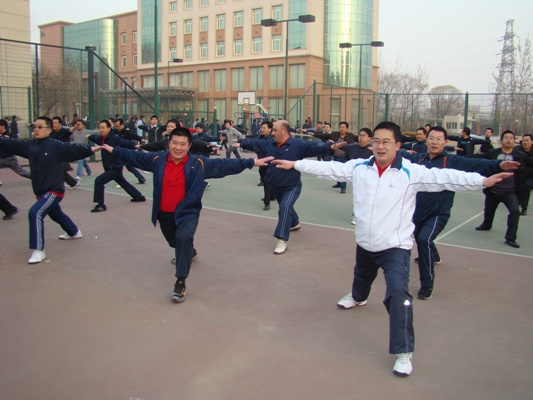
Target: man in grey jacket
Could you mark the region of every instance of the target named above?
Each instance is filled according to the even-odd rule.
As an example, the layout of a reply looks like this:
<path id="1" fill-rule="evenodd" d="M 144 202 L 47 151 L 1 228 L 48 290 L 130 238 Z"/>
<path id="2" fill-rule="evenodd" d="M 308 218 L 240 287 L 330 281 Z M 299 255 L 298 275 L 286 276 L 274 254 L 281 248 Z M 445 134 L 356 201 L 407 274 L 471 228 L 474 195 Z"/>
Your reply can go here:
<path id="1" fill-rule="evenodd" d="M 231 145 L 236 143 L 240 139 L 244 139 L 244 136 L 237 129 L 233 127 L 233 122 L 230 120 L 225 120 L 225 129 L 218 132 L 227 137 L 228 148 L 226 150 L 226 158 L 231 158 L 231 153 L 233 153 L 237 159 L 240 159 L 241 157 L 238 149 L 231 146 Z"/>

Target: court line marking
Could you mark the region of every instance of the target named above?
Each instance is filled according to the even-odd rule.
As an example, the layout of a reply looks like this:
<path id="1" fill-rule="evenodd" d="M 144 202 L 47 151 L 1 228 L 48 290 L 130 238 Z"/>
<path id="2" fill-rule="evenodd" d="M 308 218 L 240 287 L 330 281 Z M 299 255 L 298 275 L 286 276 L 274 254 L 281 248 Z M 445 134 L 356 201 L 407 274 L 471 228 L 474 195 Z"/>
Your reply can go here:
<path id="1" fill-rule="evenodd" d="M 459 245 L 444 243 L 439 243 L 439 245 L 449 246 L 452 247 L 465 249 L 470 250 L 474 250 L 482 252 L 486 252 L 501 255 L 505 255 L 519 257 L 530 259 L 533 259 L 533 256 L 524 255 L 520 254 L 510 253 L 478 248 L 472 247 L 468 247 Z"/>
<path id="2" fill-rule="evenodd" d="M 481 212 L 460 224 L 455 227 L 439 237 L 433 242 L 440 243 L 440 240 L 452 233 L 463 226 L 482 215 L 483 215 L 484 212 Z"/>

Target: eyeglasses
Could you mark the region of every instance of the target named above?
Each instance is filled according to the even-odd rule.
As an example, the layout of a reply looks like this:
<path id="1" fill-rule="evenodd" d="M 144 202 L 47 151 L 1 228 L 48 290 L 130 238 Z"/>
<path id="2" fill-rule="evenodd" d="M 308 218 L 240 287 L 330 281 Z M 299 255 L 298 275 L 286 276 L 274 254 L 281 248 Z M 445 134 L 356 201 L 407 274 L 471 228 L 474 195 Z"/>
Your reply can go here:
<path id="1" fill-rule="evenodd" d="M 429 142 L 441 142 L 445 141 L 445 138 L 441 137 L 428 137 L 427 140 Z"/>
<path id="2" fill-rule="evenodd" d="M 388 146 L 395 143 L 393 140 L 387 139 L 379 140 L 381 139 L 373 139 L 372 142 L 373 145 L 376 146 L 380 145 L 380 144 L 384 146 Z"/>
<path id="3" fill-rule="evenodd" d="M 51 129 L 49 128 L 45 125 L 34 125 L 34 129 L 44 129 L 46 128 Z"/>

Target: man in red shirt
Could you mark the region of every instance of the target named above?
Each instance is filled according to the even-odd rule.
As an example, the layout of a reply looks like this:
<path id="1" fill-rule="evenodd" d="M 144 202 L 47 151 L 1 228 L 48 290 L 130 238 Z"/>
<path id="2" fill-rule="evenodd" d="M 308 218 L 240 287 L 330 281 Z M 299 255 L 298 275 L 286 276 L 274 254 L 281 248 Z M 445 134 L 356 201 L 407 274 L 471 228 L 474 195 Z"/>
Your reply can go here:
<path id="1" fill-rule="evenodd" d="M 204 179 L 217 178 L 240 173 L 247 168 L 266 165 L 274 157 L 269 157 L 257 160 L 251 159 L 215 159 L 203 158 L 189 153 L 192 141 L 192 136 L 188 129 L 183 127 L 178 127 L 169 134 L 169 148 L 167 152 L 149 153 L 142 153 L 118 147 L 114 148 L 104 144 L 103 148 L 122 160 L 146 171 L 152 171 L 154 184 L 152 218 L 154 225 L 159 221 L 161 230 L 165 238 L 171 247 L 175 248 L 176 270 L 176 279 L 172 299 L 179 303 L 185 301 L 185 281 L 189 274 L 191 264 L 194 253 L 193 244 L 202 205 L 201 201 L 204 191 Z"/>

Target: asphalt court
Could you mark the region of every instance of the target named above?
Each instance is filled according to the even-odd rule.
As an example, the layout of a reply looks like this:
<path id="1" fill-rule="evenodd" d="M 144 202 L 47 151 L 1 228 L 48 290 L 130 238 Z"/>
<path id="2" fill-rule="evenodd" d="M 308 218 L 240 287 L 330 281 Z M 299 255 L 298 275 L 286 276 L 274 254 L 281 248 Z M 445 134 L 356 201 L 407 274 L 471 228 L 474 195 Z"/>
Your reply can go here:
<path id="1" fill-rule="evenodd" d="M 142 204 L 131 203 L 128 196 L 111 182 L 106 189 L 107 213 L 91 214 L 94 177 L 84 177 L 81 188 L 67 192 L 61 206 L 85 234 L 77 241 L 59 241 L 60 228 L 47 218 L 45 223 L 47 260 L 40 265 L 28 266 L 27 211 L 34 200 L 29 182 L 2 168 L 0 192 L 22 210 L 12 221 L 0 221 L 0 319 L 1 360 L 0 389 L 6 398 L 155 399 L 369 399 L 404 399 L 474 399 L 529 398 L 533 388 L 530 377 L 533 327 L 531 284 L 533 277 L 533 250 L 530 244 L 533 215 L 521 217 L 517 241 L 523 246 L 515 250 L 503 244 L 507 211 L 500 205 L 492 232 L 476 232 L 473 228 L 481 223 L 484 197 L 481 192 L 457 193 L 452 216 L 438 243 L 443 263 L 437 266 L 435 296 L 429 301 L 414 300 L 416 344 L 413 375 L 405 380 L 392 376 L 393 357 L 388 354 L 388 319 L 382 302 L 385 289 L 382 275 L 378 276 L 366 307 L 341 312 L 334 304 L 350 290 L 355 250 L 351 217 L 351 195 L 331 188 L 332 181 L 303 176 L 304 188 L 296 206 L 303 228 L 292 234 L 286 255 L 272 255 L 276 240 L 272 236 L 277 217 L 277 204 L 263 212 L 257 169 L 212 181 L 204 196 L 204 207 L 195 241 L 199 256 L 192 268 L 186 302 L 177 306 L 169 301 L 173 283 L 172 251 L 150 222 L 151 175 L 146 185 L 134 185 L 150 199 Z M 418 271 L 412 263 L 410 293 L 418 291 Z M 95 174 L 101 171 L 101 164 L 92 163 Z M 127 171 L 124 175 L 134 184 L 135 178 Z"/>

